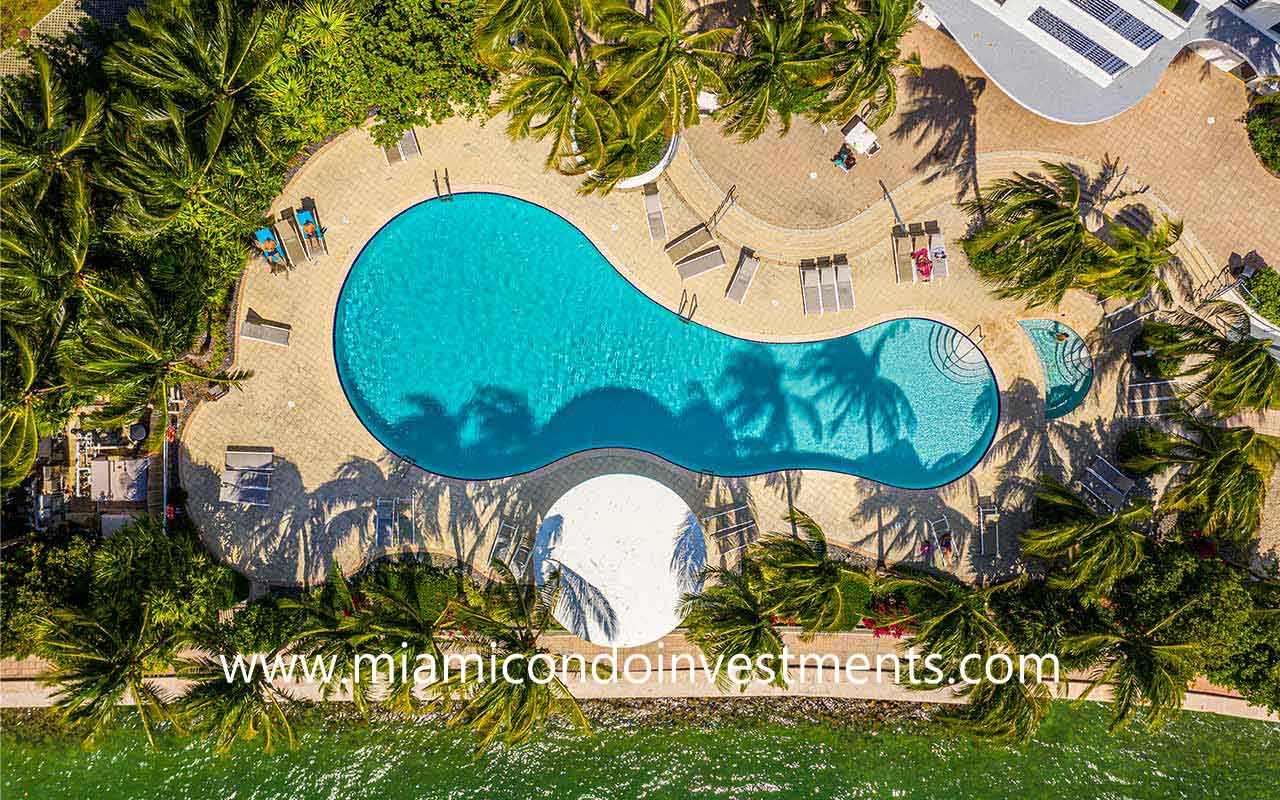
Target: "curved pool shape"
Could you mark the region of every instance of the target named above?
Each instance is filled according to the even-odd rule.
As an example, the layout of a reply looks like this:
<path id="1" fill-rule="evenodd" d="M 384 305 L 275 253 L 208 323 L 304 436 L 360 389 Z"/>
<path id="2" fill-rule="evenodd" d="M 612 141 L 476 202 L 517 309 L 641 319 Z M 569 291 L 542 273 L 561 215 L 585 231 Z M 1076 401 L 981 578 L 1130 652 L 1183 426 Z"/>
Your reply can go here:
<path id="1" fill-rule="evenodd" d="M 1092 384 L 1093 372 L 1091 357 L 1085 342 L 1073 329 L 1053 319 L 1030 319 L 1019 323 L 1031 340 L 1041 362 L 1046 382 L 1046 419 L 1060 418 L 1074 410 L 1088 394 Z"/>
<path id="2" fill-rule="evenodd" d="M 579 451 L 610 446 L 648 451 L 693 470 L 733 476 L 800 468 L 835 470 L 906 488 L 936 487 L 970 471 L 994 438 L 999 392 L 982 353 L 953 328 L 925 319 L 898 319 L 837 339 L 797 344 L 769 344 L 743 340 L 685 322 L 632 287 L 573 225 L 540 206 L 504 195 L 471 193 L 417 204 L 389 222 L 369 241 L 350 270 L 337 304 L 334 332 L 338 374 L 351 405 L 365 426 L 389 450 L 433 473 L 467 479 L 498 478 L 532 470 Z M 623 225 L 642 226 L 640 207 Z M 800 314 L 798 296 L 786 299 Z"/>

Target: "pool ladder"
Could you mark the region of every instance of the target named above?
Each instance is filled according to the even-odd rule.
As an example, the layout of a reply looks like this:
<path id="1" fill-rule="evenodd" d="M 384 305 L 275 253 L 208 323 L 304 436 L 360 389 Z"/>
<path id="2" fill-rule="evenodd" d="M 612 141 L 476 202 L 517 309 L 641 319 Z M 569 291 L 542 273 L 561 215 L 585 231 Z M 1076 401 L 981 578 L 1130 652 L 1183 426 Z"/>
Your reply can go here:
<path id="1" fill-rule="evenodd" d="M 690 295 L 687 289 L 683 290 L 677 314 L 681 321 L 687 323 L 691 321 L 697 309 L 697 298 L 696 294 Z"/>
<path id="2" fill-rule="evenodd" d="M 452 200 L 454 195 L 452 191 L 448 169 L 444 168 L 444 192 L 441 191 L 441 184 L 439 170 L 433 170 L 433 180 L 437 198 L 442 198 L 446 200 Z"/>

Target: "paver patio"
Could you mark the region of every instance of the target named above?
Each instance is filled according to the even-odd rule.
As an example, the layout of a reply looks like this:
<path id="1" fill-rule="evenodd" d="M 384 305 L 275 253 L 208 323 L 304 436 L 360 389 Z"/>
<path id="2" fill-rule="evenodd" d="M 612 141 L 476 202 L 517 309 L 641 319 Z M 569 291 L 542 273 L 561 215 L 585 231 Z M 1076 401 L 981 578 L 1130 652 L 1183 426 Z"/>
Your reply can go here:
<path id="1" fill-rule="evenodd" d="M 727 214 L 716 231 L 732 261 L 743 244 L 758 249 L 765 261 L 744 305 L 724 299 L 727 269 L 681 283 L 659 243 L 650 240 L 639 191 L 582 198 L 577 179 L 545 173 L 541 144 L 508 141 L 500 124 L 454 120 L 419 132 L 424 158 L 390 166 L 364 131 L 351 131 L 320 150 L 290 182 L 275 211 L 313 196 L 328 227 L 330 255 L 274 276 L 260 259 L 250 264 L 240 286 L 236 325 L 249 311 L 293 325 L 289 348 L 237 341 L 235 366 L 256 372 L 243 391 L 198 407 L 183 432 L 180 468 L 189 506 L 212 550 L 257 581 L 281 584 L 316 583 L 336 559 L 347 572 L 391 550 L 424 550 L 483 566 L 500 518 L 531 526 L 566 489 L 592 476 L 625 470 L 662 480 L 700 515 L 748 501 L 763 529 L 778 528 L 789 503 L 814 515 L 835 543 L 874 559 L 918 563 L 926 519 L 949 515 L 960 555 L 956 564 L 932 563 L 967 579 L 1010 569 L 1014 535 L 1025 524 L 1026 487 L 1041 471 L 1069 479 L 1099 452 L 1109 452 L 1123 425 L 1128 341 L 1101 329 L 1102 309 L 1084 295 L 1072 292 L 1058 311 L 1026 312 L 1020 304 L 994 299 L 968 268 L 954 245 L 950 279 L 899 287 L 894 278 L 888 233 L 893 211 L 874 197 L 861 212 L 853 200 L 840 224 L 801 229 L 772 223 L 747 202 L 746 175 L 738 180 L 744 203 Z M 398 211 L 436 195 L 435 180 L 447 167 L 454 191 L 491 190 L 535 201 L 571 220 L 640 291 L 673 310 L 687 290 L 700 299 L 695 321 L 731 334 L 769 341 L 809 340 L 845 334 L 897 316 L 927 316 L 978 336 L 1000 386 L 1001 419 L 994 446 L 970 474 L 938 489 L 908 492 L 844 474 L 805 470 L 730 480 L 694 473 L 640 452 L 603 450 L 577 454 L 530 474 L 497 481 L 465 482 L 430 475 L 387 452 L 363 427 L 343 395 L 332 353 L 333 313 L 344 277 L 363 244 Z M 1064 321 L 1086 338 L 1094 359 L 1096 381 L 1085 403 L 1062 419 L 1045 422 L 1041 366 L 1016 320 L 1046 316 Z M 880 165 L 897 159 L 906 172 L 885 177 L 899 211 L 912 220 L 937 219 L 954 243 L 968 221 L 954 205 L 956 175 L 922 166 L 894 151 L 917 146 L 888 141 Z M 720 190 L 706 165 L 710 127 L 696 131 L 662 182 L 664 210 L 671 235 L 708 218 Z M 253 509 L 218 503 L 218 481 L 225 447 L 230 444 L 271 444 L 278 454 L 271 508 Z M 802 315 L 796 259 L 847 251 L 854 270 L 856 311 L 817 317 Z M 1187 219 L 1184 254 L 1202 280 L 1214 270 L 1197 241 L 1219 233 L 1214 218 L 1198 218 L 1173 204 L 1162 182 L 1142 200 Z M 994 491 L 1005 509 L 1001 560 L 978 554 L 976 497 Z M 373 517 L 377 498 L 404 498 L 409 541 L 381 548 L 374 542 Z M 1034 164 L 1041 152 L 1018 149 L 980 154 L 966 181 L 983 180 Z M 821 195 L 807 179 L 774 174 L 774 187 L 799 207 Z M 1274 553 L 1280 545 L 1274 506 L 1265 522 L 1262 551 Z M 805 133 L 790 144 L 807 158 Z M 1168 174 L 1170 184 L 1192 180 L 1176 170 Z M 1053 140 L 1028 139 L 1038 147 L 1055 147 Z M 424 270 L 452 267 L 431 263 L 428 251 Z M 1080 158 L 1085 171 L 1100 166 Z"/>

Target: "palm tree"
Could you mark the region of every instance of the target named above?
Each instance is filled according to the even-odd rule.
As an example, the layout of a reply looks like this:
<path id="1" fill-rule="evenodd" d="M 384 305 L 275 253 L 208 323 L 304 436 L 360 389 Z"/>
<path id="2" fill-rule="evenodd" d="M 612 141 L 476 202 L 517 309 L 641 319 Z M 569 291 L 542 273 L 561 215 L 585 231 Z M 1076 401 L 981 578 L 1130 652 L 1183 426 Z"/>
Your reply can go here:
<path id="1" fill-rule="evenodd" d="M 371 701 L 370 682 L 354 680 L 357 667 L 357 656 L 368 651 L 367 644 L 380 638 L 369 631 L 366 616 L 359 612 L 351 587 L 341 569 L 335 560 L 322 587 L 302 597 L 281 599 L 281 607 L 302 612 L 304 621 L 289 644 L 291 652 L 316 660 L 332 663 L 331 679 L 321 687 L 322 696 L 327 699 L 342 690 L 344 681 L 349 683 L 352 703 L 360 714 L 367 715 Z"/>
<path id="2" fill-rule="evenodd" d="M 37 458 L 42 419 L 48 397 L 51 393 L 64 389 L 62 385 L 44 385 L 49 379 L 47 348 L 42 345 L 32 346 L 24 332 L 5 325 L 5 344 L 12 346 L 12 356 L 5 359 L 7 365 L 5 390 L 0 398 L 0 489 L 8 489 L 21 483 L 33 469 Z"/>
<path id="3" fill-rule="evenodd" d="M 364 628 L 381 640 L 383 650 L 405 658 L 407 664 L 417 664 L 420 657 L 426 657 L 438 664 L 443 657 L 436 641 L 436 622 L 443 610 L 432 600 L 437 596 L 431 585 L 439 573 L 421 565 L 409 564 L 380 571 L 360 589 L 367 605 L 362 611 Z M 406 713 L 414 710 L 414 683 L 410 675 L 401 675 L 392 685 L 385 699 L 394 708 Z"/>
<path id="4" fill-rule="evenodd" d="M 187 358 L 195 320 L 183 320 L 178 330 L 163 320 L 154 297 L 142 292 L 134 301 L 133 316 L 123 323 L 115 323 L 101 316 L 92 316 L 77 335 L 59 343 L 58 356 L 66 381 L 77 387 L 98 391 L 105 399 L 105 405 L 87 418 L 91 425 L 112 426 L 135 421 L 151 409 L 166 408 L 170 389 L 189 382 L 210 382 L 238 388 L 253 374 L 249 371 L 217 371 L 191 363 Z"/>
<path id="5" fill-rule="evenodd" d="M 1162 505 L 1167 509 L 1193 512 L 1204 534 L 1243 545 L 1250 540 L 1258 529 L 1272 474 L 1280 460 L 1280 438 L 1265 435 L 1247 427 L 1226 428 L 1189 417 L 1184 422 L 1191 429 L 1185 434 L 1145 427 L 1138 438 L 1146 450 L 1125 460 L 1124 465 L 1139 471 L 1181 468 L 1176 481 L 1164 494 Z"/>
<path id="6" fill-rule="evenodd" d="M 752 562 L 759 568 L 762 584 L 772 603 L 767 613 L 797 620 L 804 627 L 806 638 L 817 632 L 835 628 L 845 616 L 845 601 L 842 585 L 846 579 L 852 578 L 870 585 L 872 579 L 867 574 L 829 556 L 824 530 L 804 512 L 793 509 L 785 518 L 806 534 L 804 539 L 784 533 L 770 533 L 751 546 L 750 555 Z"/>
<path id="7" fill-rule="evenodd" d="M 549 576 L 539 589 L 520 584 L 504 563 L 495 560 L 491 566 L 502 578 L 483 609 L 456 598 L 450 601 L 439 621 L 440 628 L 454 632 L 453 647 L 493 655 L 504 671 L 502 678 L 494 681 L 483 669 L 462 669 L 444 676 L 430 687 L 435 695 L 434 707 L 446 715 L 448 727 L 467 726 L 477 734 L 477 758 L 500 738 L 508 747 L 526 741 L 552 714 L 566 715 L 585 735 L 592 733 L 587 718 L 566 684 L 554 671 L 549 677 L 537 670 L 535 658 L 549 652 L 537 643 L 552 621 L 552 612 L 558 601 L 561 585 L 558 571 Z"/>
<path id="8" fill-rule="evenodd" d="M 903 71 L 920 75 L 921 66 L 918 54 L 903 57 L 900 41 L 916 23 L 914 0 L 870 0 L 854 12 L 838 4 L 821 21 L 821 30 L 833 42 L 834 50 L 830 57 L 830 77 L 824 81 L 824 87 L 829 94 L 812 112 L 814 120 L 821 123 L 845 120 L 869 105 L 865 115 L 867 124 L 874 128 L 884 123 L 897 109 L 897 75 Z"/>
<path id="9" fill-rule="evenodd" d="M 34 99 L 18 91 L 4 91 L 5 108 L 0 117 L 0 192 L 8 193 L 20 189 L 28 190 L 33 207 L 40 205 L 56 181 L 84 180 L 84 159 L 91 154 L 98 140 L 98 131 L 105 109 L 105 104 L 100 94 L 93 90 L 84 91 L 80 107 L 73 114 L 71 97 L 60 79 L 54 75 L 47 54 L 38 50 L 30 50 L 29 57 L 33 69 Z"/>
<path id="10" fill-rule="evenodd" d="M 1028 682 L 1017 677 L 1001 684 L 985 680 L 963 686 L 958 692 L 967 698 L 966 704 L 944 711 L 943 720 L 958 730 L 995 743 L 1021 745 L 1030 741 L 1052 707 L 1052 693 L 1048 684 L 1034 680 Z"/>
<path id="11" fill-rule="evenodd" d="M 120 705 L 128 697 L 131 701 L 150 744 L 155 748 L 154 727 L 161 722 L 175 722 L 165 695 L 152 681 L 152 676 L 168 670 L 176 643 L 173 636 L 152 623 L 151 614 L 145 605 L 130 614 L 98 615 L 75 609 L 58 609 L 42 619 L 38 653 L 53 665 L 40 679 L 43 684 L 56 687 L 54 703 L 70 723 L 86 730 L 85 744 L 91 746 L 108 730 L 127 706 Z"/>
<path id="12" fill-rule="evenodd" d="M 199 123 L 188 122 L 174 102 L 166 102 L 161 111 L 151 112 L 131 102 L 121 104 L 130 122 L 110 128 L 106 139 L 116 159 L 112 170 L 99 178 L 104 186 L 121 195 L 122 203 L 108 226 L 117 233 L 136 236 L 156 233 L 175 221 L 182 213 L 202 207 L 212 209 L 247 227 L 252 223 L 217 198 L 214 169 L 220 150 L 228 140 L 227 131 L 232 121 L 233 103 L 229 98 L 215 103 Z"/>
<path id="13" fill-rule="evenodd" d="M 1213 303 L 1204 310 L 1205 319 L 1181 310 L 1174 314 L 1170 322 L 1147 322 L 1144 338 L 1152 348 L 1155 359 L 1177 359 L 1184 362 L 1179 376 L 1195 376 L 1199 379 L 1183 393 L 1186 400 L 1194 405 L 1206 406 L 1218 417 L 1229 417 L 1248 409 L 1280 408 L 1280 363 L 1270 353 L 1272 342 L 1249 336 L 1247 318 L 1239 307 L 1228 303 Z M 1208 320 L 1216 320 L 1228 333 L 1224 333 Z"/>
<path id="14" fill-rule="evenodd" d="M 550 139 L 552 146 L 546 161 L 547 167 L 573 174 L 584 161 L 598 161 L 598 152 L 583 152 L 578 143 L 581 139 L 597 144 L 606 140 L 599 119 L 607 114 L 606 103 L 595 91 L 595 66 L 574 57 L 574 41 L 546 30 L 535 28 L 529 31 L 525 44 L 510 56 L 510 68 L 515 77 L 507 86 L 497 108 L 510 114 L 506 132 L 514 138 L 531 137 L 539 141 Z"/>
<path id="15" fill-rule="evenodd" d="M 188 0 L 163 0 L 149 4 L 145 9 L 131 9 L 128 14 L 130 36 L 114 45 L 103 63 L 107 73 L 125 85 L 140 88 L 177 102 L 183 111 L 201 117 L 219 107 L 238 102 L 253 85 L 265 75 L 279 54 L 286 30 L 279 20 L 270 18 L 268 5 L 258 4 L 246 8 L 229 0 L 214 0 L 214 14 L 208 13 L 207 4 Z"/>
<path id="16" fill-rule="evenodd" d="M 964 240 L 973 267 L 984 280 L 997 285 L 996 296 L 1023 299 L 1029 307 L 1059 304 L 1068 289 L 1080 287 L 1085 277 L 1107 267 L 1105 246 L 1087 231 L 1080 213 L 1081 190 L 1078 177 L 1065 165 L 1041 162 L 1047 176 L 1015 174 L 1010 178 L 1001 178 L 961 205 L 968 213 L 984 218 L 983 226 Z"/>
<path id="17" fill-rule="evenodd" d="M 1109 685 L 1112 693 L 1112 732 L 1126 727 L 1138 717 L 1150 728 L 1161 727 L 1181 709 L 1187 685 L 1196 676 L 1196 646 L 1190 643 L 1167 643 L 1156 634 L 1201 598 L 1196 597 L 1146 631 L 1132 632 L 1114 624 L 1106 630 L 1069 637 L 1064 643 L 1064 651 L 1081 655 L 1101 664 L 1077 702 L 1083 702 L 1097 687 Z"/>
<path id="18" fill-rule="evenodd" d="M 733 28 L 719 27 L 704 31 L 697 31 L 699 15 L 679 0 L 657 0 L 650 9 L 651 18 L 638 13 L 624 0 L 609 0 L 601 9 L 597 30 L 603 38 L 614 43 L 597 45 L 591 55 L 605 64 L 601 77 L 602 88 L 634 111 L 643 112 L 657 104 L 665 111 L 664 129 L 668 137 L 698 122 L 697 94 L 706 89 L 724 92 L 724 84 L 719 72 L 725 60 L 719 48 L 733 36 Z"/>
<path id="19" fill-rule="evenodd" d="M 481 0 L 477 13 L 475 36 L 477 50 L 491 61 L 503 63 L 512 55 L 513 43 L 522 36 L 531 36 L 535 33 L 544 33 L 562 41 L 576 43 L 572 50 L 576 55 L 582 56 L 576 44 L 581 39 L 579 23 L 589 23 L 597 17 L 596 0 Z"/>
<path id="20" fill-rule="evenodd" d="M 776 628 L 770 602 L 762 589 L 760 570 L 751 560 L 746 560 L 741 574 L 722 568 L 707 568 L 703 572 L 704 589 L 699 593 L 685 594 L 681 606 L 688 638 L 700 647 L 705 654 L 719 665 L 725 665 L 736 656 L 745 656 L 751 661 L 750 676 L 768 680 L 774 685 L 785 688 L 787 678 L 781 668 L 782 640 Z M 735 685 L 734 677 L 728 669 L 721 668 L 716 671 L 717 686 L 723 691 Z M 760 669 L 761 663 L 771 658 L 777 668 L 770 677 L 769 670 Z M 740 690 L 745 691 L 747 684 L 746 675 L 736 682 Z"/>
<path id="21" fill-rule="evenodd" d="M 577 135 L 576 145 L 579 151 L 593 154 L 590 160 L 585 159 L 578 165 L 562 165 L 561 171 L 570 174 L 587 173 L 579 192 L 583 194 L 596 192 L 607 194 L 624 178 L 642 173 L 651 168 L 654 149 L 661 146 L 665 139 L 661 118 L 662 105 L 655 103 L 630 111 L 607 104 L 602 104 L 597 118 L 601 139 L 595 140 L 593 130 L 582 128 Z"/>
<path id="22" fill-rule="evenodd" d="M 1171 250 L 1182 235 L 1183 227 L 1181 221 L 1171 221 L 1166 217 L 1163 222 L 1146 235 L 1126 225 L 1114 223 L 1108 228 L 1113 242 L 1107 253 L 1107 268 L 1082 276 L 1078 287 L 1093 292 L 1102 298 L 1115 297 L 1138 300 L 1153 292 L 1169 303 L 1172 297 L 1168 287 L 1160 276 L 1160 270 L 1176 257 Z"/>
<path id="23" fill-rule="evenodd" d="M 720 111 L 726 133 L 747 141 L 758 138 L 775 119 L 779 123 L 783 134 L 788 133 L 793 114 L 806 111 L 823 94 L 819 84 L 827 68 L 825 51 L 809 0 L 765 0 L 755 11 L 748 23 L 747 55 L 736 59 L 726 78 L 727 95 Z"/>
<path id="24" fill-rule="evenodd" d="M 1068 590 L 1086 589 L 1091 596 L 1107 596 L 1118 581 L 1132 573 L 1143 559 L 1146 536 L 1133 528 L 1151 521 L 1153 510 L 1150 501 L 1140 500 L 1123 510 L 1106 515 L 1098 515 L 1079 497 L 1058 481 L 1042 475 L 1037 497 L 1040 502 L 1056 510 L 1064 520 L 1023 532 L 1019 537 L 1025 554 L 1059 566 L 1048 579 L 1051 586 Z"/>
<path id="25" fill-rule="evenodd" d="M 278 740 L 283 739 L 289 748 L 296 747 L 297 741 L 283 705 L 292 699 L 288 693 L 277 688 L 262 669 L 252 670 L 246 679 L 227 679 L 223 662 L 209 653 L 229 654 L 235 651 L 222 626 L 210 625 L 197 632 L 194 639 L 205 654 L 180 659 L 175 672 L 179 677 L 192 682 L 174 704 L 189 722 L 194 731 L 212 739 L 214 754 L 225 755 L 236 741 L 250 741 L 262 737 L 265 752 L 272 753 Z M 275 658 L 277 651 L 266 655 L 267 661 Z"/>

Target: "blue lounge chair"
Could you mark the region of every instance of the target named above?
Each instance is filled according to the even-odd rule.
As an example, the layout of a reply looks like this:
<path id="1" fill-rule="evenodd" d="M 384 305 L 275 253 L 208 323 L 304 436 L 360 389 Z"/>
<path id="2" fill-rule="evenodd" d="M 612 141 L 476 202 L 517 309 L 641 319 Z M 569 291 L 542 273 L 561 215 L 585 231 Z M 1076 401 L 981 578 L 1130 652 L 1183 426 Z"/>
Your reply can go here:
<path id="1" fill-rule="evenodd" d="M 255 237 L 258 243 L 261 254 L 273 266 L 287 267 L 288 263 L 283 252 L 281 245 L 273 231 L 269 228 L 261 228 L 255 232 Z"/>
<path id="2" fill-rule="evenodd" d="M 324 237 L 324 231 L 310 209 L 303 208 L 297 211 L 296 220 L 302 234 L 304 247 L 314 256 L 317 248 L 327 254 L 327 244 Z"/>

